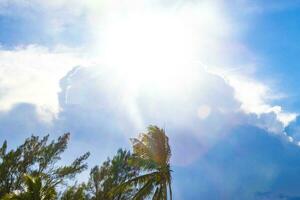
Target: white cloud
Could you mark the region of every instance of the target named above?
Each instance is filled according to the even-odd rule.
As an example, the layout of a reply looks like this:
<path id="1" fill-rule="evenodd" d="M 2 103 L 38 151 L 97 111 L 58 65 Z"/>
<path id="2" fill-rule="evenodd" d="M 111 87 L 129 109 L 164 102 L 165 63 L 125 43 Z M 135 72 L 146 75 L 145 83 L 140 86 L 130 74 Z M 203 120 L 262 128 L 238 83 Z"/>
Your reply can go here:
<path id="1" fill-rule="evenodd" d="M 240 108 L 242 104 L 235 96 L 235 90 L 228 82 L 218 75 L 213 74 L 203 69 L 195 73 L 201 77 L 191 84 L 187 90 L 178 91 L 174 93 L 170 92 L 160 85 L 144 83 L 141 87 L 143 89 L 137 91 L 133 88 L 128 88 L 125 82 L 116 74 L 114 74 L 112 69 L 106 69 L 100 65 L 96 65 L 92 67 L 79 68 L 70 73 L 63 79 L 68 81 L 63 83 L 63 92 L 60 97 L 67 96 L 68 101 L 66 102 L 64 97 L 60 101 L 63 107 L 63 109 L 58 118 L 59 121 L 68 123 L 60 125 L 67 131 L 69 127 L 76 134 L 80 135 L 80 131 L 84 131 L 85 137 L 92 137 L 85 134 L 88 133 L 91 135 L 100 134 L 99 137 L 103 137 L 100 132 L 104 134 L 110 133 L 110 137 L 122 137 L 126 138 L 135 136 L 140 132 L 144 130 L 147 125 L 154 124 L 164 127 L 170 136 L 173 148 L 173 162 L 177 165 L 187 165 L 198 159 L 223 138 L 235 133 L 231 131 L 238 127 L 243 126 L 257 127 L 271 133 L 275 133 L 291 142 L 298 142 L 284 133 L 284 124 L 278 120 L 279 107 L 273 107 L 273 109 L 259 114 L 252 112 L 246 112 Z M 80 124 L 76 123 L 78 121 L 82 122 Z"/>
<path id="2" fill-rule="evenodd" d="M 37 5 L 43 7 L 50 23 L 48 28 L 58 33 L 69 23 L 73 23 L 75 18 L 89 10 L 88 19 L 95 38 L 86 53 L 98 59 L 103 51 L 101 42 L 106 40 L 103 28 L 107 25 L 117 26 L 116 38 L 123 43 L 114 44 L 111 52 L 117 51 L 119 55 L 125 52 L 133 54 L 143 45 L 135 43 L 130 51 L 126 48 L 137 35 L 140 43 L 152 36 L 146 32 L 159 27 L 166 33 L 172 34 L 169 28 L 150 23 L 137 27 L 136 25 L 143 22 L 143 17 L 150 18 L 160 12 L 167 13 L 162 24 L 167 26 L 169 18 L 173 22 L 179 19 L 193 33 L 196 59 L 173 77 L 167 76 L 166 72 L 171 71 L 173 66 L 167 66 L 167 70 L 156 67 L 145 70 L 148 72 L 155 68 L 155 72 L 165 72 L 157 78 L 154 73 L 150 75 L 141 70 L 145 75 L 138 78 L 138 86 L 136 81 L 127 82 L 140 75 L 132 70 L 130 76 L 126 70 L 121 71 L 108 67 L 101 62 L 91 65 L 92 60 L 83 58 L 82 50 L 56 48 L 52 49 L 35 45 L 16 48 L 11 50 L 0 49 L 0 112 L 2 116 L 0 122 L 2 133 L 11 132 L 23 134 L 32 131 L 48 131 L 52 133 L 72 132 L 73 138 L 68 155 L 72 155 L 88 147 L 97 160 L 105 159 L 107 155 L 112 155 L 117 148 L 126 146 L 129 136 L 135 136 L 149 124 L 156 124 L 166 129 L 171 141 L 174 165 L 188 165 L 199 159 L 217 144 L 223 143 L 222 139 L 230 137 L 241 126 L 246 136 L 258 130 L 257 137 L 261 132 L 253 126 L 263 129 L 270 133 L 275 133 L 294 143 L 299 143 L 296 137 L 287 135 L 284 131 L 285 126 L 295 119 L 296 114 L 287 112 L 279 105 L 272 105 L 272 88 L 252 77 L 256 64 L 255 56 L 239 40 L 240 24 L 228 14 L 224 1 L 207 0 L 203 1 L 189 1 L 171 9 L 167 5 L 161 6 L 159 1 L 129 1 L 123 2 L 111 0 L 97 1 L 75 1 L 67 0 L 45 1 L 34 0 L 22 1 L 6 1 L 6 3 L 25 3 L 33 7 Z M 168 44 L 176 41 L 178 35 L 158 37 L 159 31 L 154 30 L 155 37 L 150 38 L 145 44 L 149 47 L 147 53 L 157 55 L 168 49 Z M 243 146 L 245 139 L 240 141 L 234 139 L 229 141 L 237 145 L 236 151 L 228 151 L 240 163 L 239 157 L 247 158 L 250 152 L 246 151 Z M 222 182 L 217 169 L 228 169 L 215 162 L 216 170 L 214 164 L 200 165 L 208 168 L 214 180 Z M 125 27 L 118 27 L 120 14 L 126 25 L 131 25 L 132 31 Z M 51 121 L 53 126 L 48 127 L 36 117 L 34 109 L 44 121 Z M 273 176 L 273 171 L 264 165 L 263 176 Z M 25 105 L 25 109 L 14 105 L 23 102 L 32 104 L 36 106 Z M 168 42 L 162 45 L 158 52 L 154 51 L 160 47 L 160 40 L 167 38 Z M 193 78 L 187 80 L 183 74 L 188 70 Z M 234 179 L 242 174 L 233 171 L 236 176 L 225 174 Z M 181 84 L 169 85 L 163 83 L 169 82 L 174 83 L 175 79 Z M 258 141 L 253 137 L 249 144 L 254 145 Z M 88 66 L 83 68 L 72 68 L 79 65 Z M 111 58 L 116 59 L 120 58 L 112 53 Z M 117 69 L 124 67 L 119 61 Z M 198 65 L 208 65 L 206 70 Z M 0 7 L 5 4 L 6 0 L 0 2 Z M 176 25 L 171 30 L 180 30 Z M 249 158 L 257 164 L 257 159 Z M 274 156 L 267 154 L 272 160 Z M 141 37 L 138 33 L 146 34 Z M 139 30 L 142 26 L 146 30 Z M 28 117 L 29 110 L 32 116 Z M 185 176 L 191 181 L 191 177 Z M 224 190 L 224 184 L 220 189 Z M 13 124 L 12 128 L 8 125 Z"/>
<path id="3" fill-rule="evenodd" d="M 58 127 L 66 130 L 71 127 L 75 132 L 90 129 L 95 132 L 102 120 L 106 125 L 118 123 L 118 131 L 125 130 L 127 136 L 136 134 L 136 132 L 128 133 L 129 127 L 139 130 L 152 123 L 171 128 L 179 138 L 187 134 L 203 146 L 192 146 L 193 156 L 182 160 L 177 155 L 178 162 L 191 162 L 195 160 L 219 139 L 225 136 L 232 127 L 248 124 L 262 128 L 270 132 L 284 134 L 283 129 L 295 118 L 296 114 L 286 112 L 279 106 L 275 106 L 269 102 L 270 90 L 266 85 L 251 78 L 243 73 L 255 70 L 256 62 L 252 53 L 239 39 L 240 21 L 229 14 L 223 1 L 191 1 L 173 6 L 162 6 L 159 2 L 151 3 L 144 1 L 131 1 L 119 4 L 115 1 L 103 1 L 100 9 L 97 2 L 90 1 L 86 3 L 78 1 L 31 1 L 22 6 L 50 8 L 46 14 L 50 21 L 49 29 L 59 30 L 65 25 L 88 10 L 87 18 L 93 31 L 94 40 L 87 50 L 89 56 L 103 59 L 94 66 L 68 74 L 64 80 L 63 97 L 58 102 L 59 82 L 72 68 L 79 65 L 90 66 L 90 62 L 83 58 L 82 50 L 56 48 L 52 50 L 41 46 L 29 46 L 6 50 L 0 50 L 0 76 L 2 77 L 0 87 L 0 110 L 7 111 L 15 104 L 23 102 L 34 104 L 43 119 L 51 121 L 54 115 L 58 113 Z M 179 68 L 174 77 L 170 76 L 178 57 L 186 52 L 193 54 Z M 104 58 L 117 61 L 113 69 Z M 183 44 L 178 51 L 167 51 L 176 47 L 176 43 Z M 243 71 L 233 72 L 232 69 L 241 68 L 242 65 Z M 128 70 L 132 62 L 136 65 L 134 69 Z M 203 63 L 208 66 L 206 71 L 201 68 Z M 155 66 L 157 60 L 163 61 L 160 65 Z M 61 105 L 65 110 L 59 111 Z M 77 124 L 78 120 L 85 124 Z M 222 72 L 229 69 L 230 73 Z M 180 32 L 183 27 L 186 32 Z M 148 68 L 142 68 L 144 63 Z M 14 1 L 17 5 L 21 1 Z M 170 58 L 175 58 L 170 63 Z M 56 16 L 57 10 L 60 15 Z"/>
<path id="4" fill-rule="evenodd" d="M 104 32 L 102 40 L 100 40 L 100 48 L 105 54 L 105 58 L 110 58 L 109 62 L 114 61 L 112 65 L 119 65 L 118 70 L 123 70 L 132 72 L 136 75 L 140 75 L 138 71 L 141 70 L 147 74 L 154 72 L 150 77 L 156 76 L 161 73 L 164 78 L 170 76 L 168 72 L 178 70 L 176 63 L 183 63 L 184 69 L 179 73 L 184 73 L 190 70 L 197 73 L 195 68 L 191 67 L 191 63 L 195 63 L 207 66 L 208 71 L 217 71 L 217 74 L 227 80 L 230 85 L 235 89 L 235 98 L 241 102 L 241 109 L 247 113 L 254 113 L 258 115 L 269 113 L 275 113 L 278 120 L 285 126 L 295 119 L 297 114 L 284 111 L 279 105 L 272 105 L 272 90 L 266 85 L 252 78 L 256 70 L 257 58 L 239 39 L 243 32 L 245 21 L 228 14 L 228 8 L 232 4 L 226 5 L 221 1 L 208 1 L 179 3 L 174 10 L 155 4 L 149 7 L 145 2 L 137 5 L 143 8 L 137 11 L 132 4 L 118 5 L 113 3 L 108 6 L 109 16 L 108 21 L 102 20 L 103 24 L 108 23 L 107 29 L 102 29 Z M 237 1 L 242 10 L 247 8 L 248 4 Z M 161 36 L 160 31 L 167 33 L 166 37 L 158 38 L 157 35 Z M 182 43 L 186 45 L 173 46 L 169 44 L 180 44 Z M 158 64 L 154 62 L 158 61 L 156 60 L 165 61 Z M 171 51 L 176 48 L 180 49 L 177 52 Z M 149 65 L 149 69 L 140 66 Z M 180 32 L 181 28 L 185 30 L 185 33 Z M 117 56 L 118 58 L 119 63 L 115 63 Z M 189 57 L 184 57 L 186 51 Z M 132 9 L 132 12 L 124 12 Z M 138 62 L 140 58 L 143 62 Z M 166 68 L 167 73 L 163 73 Z M 132 71 L 129 67 L 133 67 Z"/>
<path id="5" fill-rule="evenodd" d="M 274 94 L 274 88 L 270 88 L 267 84 L 254 78 L 257 72 L 255 68 L 251 67 L 249 72 L 247 69 L 247 66 L 245 66 L 246 70 L 243 68 L 234 68 L 210 67 L 206 66 L 206 69 L 211 73 L 221 77 L 234 89 L 235 93 L 235 99 L 241 103 L 241 110 L 246 113 L 251 114 L 255 114 L 258 116 L 271 113 L 275 114 L 278 121 L 285 127 L 295 120 L 299 113 L 297 113 L 286 111 L 279 105 L 274 105 L 271 101 L 276 100 L 287 97 L 283 94 Z M 255 66 L 254 62 L 253 64 L 249 66 Z"/>
<path id="6" fill-rule="evenodd" d="M 0 74 L 1 78 L 0 83 L 0 110 L 5 111 L 9 110 L 14 104 L 21 103 L 30 103 L 38 106 L 40 114 L 44 114 L 43 109 L 47 113 L 57 113 L 59 109 L 57 94 L 59 91 L 59 80 L 73 67 L 84 63 L 83 59 L 79 58 L 75 53 L 65 49 L 59 48 L 52 50 L 42 47 L 32 45 L 34 46 L 21 47 L 10 50 L 0 50 Z"/>
<path id="7" fill-rule="evenodd" d="M 237 99 L 242 103 L 241 108 L 243 110 L 247 113 L 254 113 L 258 115 L 269 113 L 275 113 L 277 118 L 284 126 L 288 126 L 290 122 L 294 121 L 298 115 L 297 113 L 287 112 L 283 110 L 281 106 L 277 105 L 272 105 L 272 103 L 268 103 L 273 99 L 272 90 L 268 86 L 258 81 L 245 77 L 241 75 L 235 76 L 237 75 L 228 75 L 226 76 L 228 80 L 230 85 L 235 89 L 235 95 Z"/>

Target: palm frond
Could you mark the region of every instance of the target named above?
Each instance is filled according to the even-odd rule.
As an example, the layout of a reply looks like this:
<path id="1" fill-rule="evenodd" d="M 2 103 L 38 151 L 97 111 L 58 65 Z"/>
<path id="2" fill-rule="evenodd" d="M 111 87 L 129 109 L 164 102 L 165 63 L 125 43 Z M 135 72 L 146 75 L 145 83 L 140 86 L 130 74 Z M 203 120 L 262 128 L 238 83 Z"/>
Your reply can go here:
<path id="1" fill-rule="evenodd" d="M 162 187 L 157 187 L 153 196 L 152 200 L 160 200 L 160 198 L 162 195 Z"/>
<path id="2" fill-rule="evenodd" d="M 139 176 L 135 178 L 129 180 L 123 183 L 115 188 L 113 188 L 110 192 L 110 196 L 116 195 L 124 191 L 128 188 L 132 186 L 133 185 L 135 186 L 144 184 L 145 183 L 149 180 L 157 179 L 159 174 L 157 173 L 159 172 L 152 172 L 152 173 Z"/>
<path id="3" fill-rule="evenodd" d="M 170 199 L 172 200 L 171 179 L 170 159 L 171 157 L 171 149 L 169 145 L 169 139 L 166 135 L 164 129 L 160 129 L 159 127 L 151 125 L 148 128 L 146 133 L 142 133 L 138 138 L 131 139 L 134 155 L 132 160 L 132 164 L 138 166 L 146 172 L 150 172 L 147 174 L 145 174 L 127 181 L 116 188 L 115 188 L 113 192 L 121 192 L 127 188 L 133 186 L 141 186 L 138 191 L 134 197 L 135 200 L 143 199 L 149 195 L 153 194 L 152 200 L 167 200 L 169 190 Z M 155 190 L 154 195 L 153 192 L 154 188 Z"/>
<path id="4" fill-rule="evenodd" d="M 151 179 L 147 181 L 146 184 L 144 184 L 142 188 L 137 192 L 133 198 L 133 200 L 142 200 L 146 198 L 148 195 L 149 197 L 149 195 L 154 187 L 154 179 Z"/>

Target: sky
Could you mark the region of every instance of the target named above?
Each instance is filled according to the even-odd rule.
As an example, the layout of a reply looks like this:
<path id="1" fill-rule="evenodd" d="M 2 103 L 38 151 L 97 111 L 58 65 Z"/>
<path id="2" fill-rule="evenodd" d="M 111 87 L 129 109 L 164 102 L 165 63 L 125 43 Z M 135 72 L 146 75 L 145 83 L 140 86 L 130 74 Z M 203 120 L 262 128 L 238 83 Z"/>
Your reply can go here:
<path id="1" fill-rule="evenodd" d="M 150 123 L 164 128 L 169 136 L 172 150 L 173 188 L 175 200 L 206 199 L 300 199 L 300 131 L 300 96 L 298 80 L 300 73 L 298 54 L 300 54 L 299 40 L 300 0 L 275 1 L 269 0 L 115 0 L 0 0 L 0 143 L 7 139 L 11 148 L 15 147 L 32 134 L 41 135 L 50 134 L 52 139 L 66 132 L 71 132 L 71 140 L 62 162 L 68 162 L 80 154 L 90 150 L 92 154 L 88 161 L 90 166 L 100 164 L 109 156 L 113 156 L 118 148 L 131 148 L 129 138 L 138 136 Z M 79 178 L 86 180 L 88 171 Z"/>

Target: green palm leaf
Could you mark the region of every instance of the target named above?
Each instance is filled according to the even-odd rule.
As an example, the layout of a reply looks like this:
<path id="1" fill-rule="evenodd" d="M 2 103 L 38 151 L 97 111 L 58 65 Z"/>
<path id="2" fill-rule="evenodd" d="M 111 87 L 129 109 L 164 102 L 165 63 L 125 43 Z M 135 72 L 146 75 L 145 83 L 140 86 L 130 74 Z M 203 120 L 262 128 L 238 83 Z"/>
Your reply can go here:
<path id="1" fill-rule="evenodd" d="M 42 181 L 41 177 L 37 176 L 34 177 L 26 174 L 24 176 L 25 191 L 21 193 L 17 194 L 18 193 L 9 194 L 4 197 L 4 200 L 52 200 L 56 199 L 56 193 L 55 188 L 51 187 L 43 187 Z"/>
<path id="2" fill-rule="evenodd" d="M 169 191 L 169 198 L 172 200 L 171 177 L 170 161 L 171 155 L 171 150 L 169 144 L 169 140 L 164 131 L 156 126 L 149 126 L 146 133 L 142 133 L 139 138 L 135 138 L 131 139 L 133 147 L 133 157 L 132 164 L 137 166 L 144 170 L 145 174 L 129 180 L 120 185 L 112 190 L 112 193 L 116 193 L 124 191 L 127 188 L 134 186 L 139 187 L 138 192 L 134 195 L 133 199 L 139 200 L 144 199 L 148 196 L 153 195 L 152 200 L 167 200 L 168 196 L 168 189 Z"/>

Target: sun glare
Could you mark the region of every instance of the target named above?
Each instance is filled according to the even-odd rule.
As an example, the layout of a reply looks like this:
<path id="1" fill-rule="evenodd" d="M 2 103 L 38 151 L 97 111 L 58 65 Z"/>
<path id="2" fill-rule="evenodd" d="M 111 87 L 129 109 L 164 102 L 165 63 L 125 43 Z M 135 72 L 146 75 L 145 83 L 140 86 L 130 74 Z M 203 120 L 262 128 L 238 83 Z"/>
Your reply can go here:
<path id="1" fill-rule="evenodd" d="M 109 23 L 106 29 L 103 44 L 102 42 L 103 52 L 103 58 L 106 64 L 114 69 L 129 84 L 137 86 L 150 83 L 155 84 L 166 89 L 178 89 L 190 81 L 194 73 L 193 72 L 192 64 L 195 53 L 193 32 L 185 24 L 183 20 L 171 15 L 158 15 L 152 16 L 142 15 L 120 18 Z"/>

